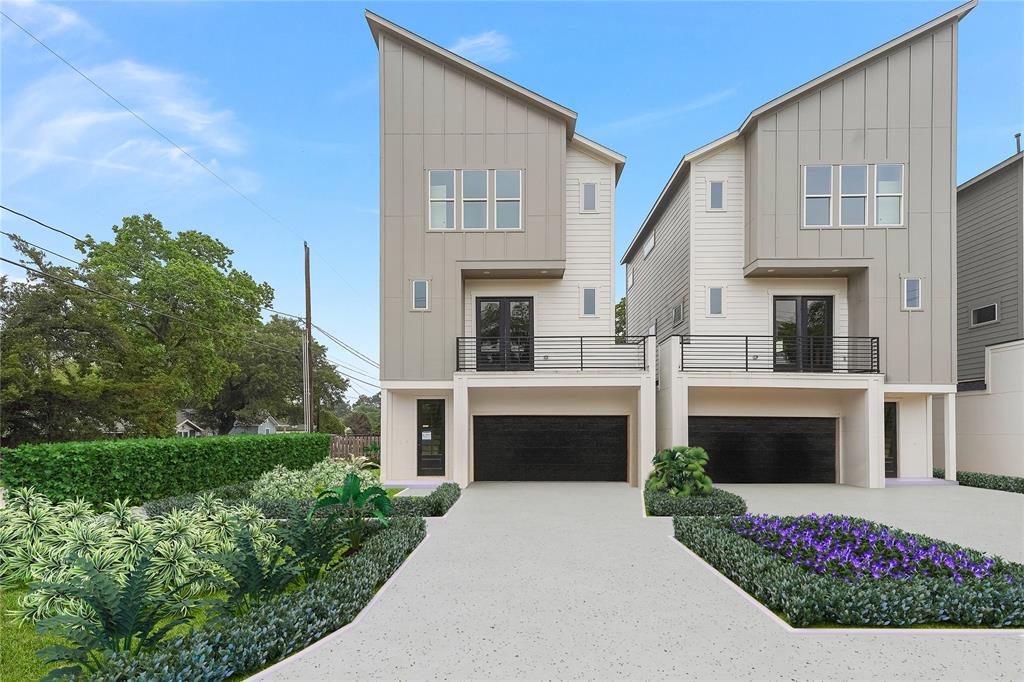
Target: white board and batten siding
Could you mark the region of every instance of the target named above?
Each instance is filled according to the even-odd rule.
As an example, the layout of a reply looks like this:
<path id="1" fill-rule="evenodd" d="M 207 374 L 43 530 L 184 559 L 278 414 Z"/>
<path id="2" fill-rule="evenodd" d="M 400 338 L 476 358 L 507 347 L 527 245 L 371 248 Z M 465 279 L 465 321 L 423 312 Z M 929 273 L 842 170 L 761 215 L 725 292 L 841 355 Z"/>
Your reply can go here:
<path id="1" fill-rule="evenodd" d="M 848 336 L 847 284 L 845 278 L 744 278 L 744 144 L 738 141 L 694 162 L 690 172 L 689 189 L 692 194 L 690 268 L 690 333 L 698 335 L 771 335 L 773 331 L 773 295 L 832 295 L 834 304 L 833 335 Z M 708 182 L 725 180 L 725 211 L 707 211 Z M 707 315 L 707 289 L 719 286 L 724 287 L 724 315 L 712 317 Z"/>
<path id="2" fill-rule="evenodd" d="M 475 299 L 484 296 L 532 296 L 534 300 L 534 335 L 539 336 L 614 336 L 614 222 L 615 170 L 613 164 L 596 158 L 570 145 L 566 154 L 565 195 L 566 199 L 565 270 L 562 278 L 542 279 L 478 279 L 465 281 L 464 326 L 466 336 L 476 336 Z M 598 187 L 598 209 L 596 213 L 580 212 L 581 186 L 583 182 L 596 182 Z M 582 316 L 582 289 L 591 287 L 597 290 L 597 316 Z"/>

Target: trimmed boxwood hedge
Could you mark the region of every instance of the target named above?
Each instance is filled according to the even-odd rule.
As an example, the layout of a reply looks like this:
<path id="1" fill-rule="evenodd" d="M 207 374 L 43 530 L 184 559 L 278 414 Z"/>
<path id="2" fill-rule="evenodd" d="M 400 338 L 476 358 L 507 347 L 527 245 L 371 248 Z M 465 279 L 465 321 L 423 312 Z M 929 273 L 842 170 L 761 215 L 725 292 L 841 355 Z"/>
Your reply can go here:
<path id="1" fill-rule="evenodd" d="M 1003 627 L 1024 625 L 1024 565 L 1008 563 L 1004 565 L 1014 578 L 1016 585 L 995 580 L 960 584 L 941 578 L 917 578 L 900 580 L 861 580 L 848 582 L 832 576 L 815 574 L 774 555 L 754 542 L 735 533 L 730 526 L 732 519 L 728 517 L 675 517 L 674 522 L 675 537 L 745 591 L 797 627 L 825 624 L 852 626 L 899 627 L 939 623 L 972 626 Z M 916 536 L 929 544 L 933 542 L 956 551 L 960 547 L 922 536 Z"/>
<path id="2" fill-rule="evenodd" d="M 958 471 L 956 478 L 958 483 L 965 486 L 1024 494 L 1024 477 L 989 474 L 980 472 Z M 937 478 L 945 478 L 945 471 L 941 468 L 934 468 L 933 475 Z"/>
<path id="3" fill-rule="evenodd" d="M 244 676 L 306 647 L 353 620 L 425 536 L 425 521 L 421 518 L 400 518 L 375 533 L 357 554 L 343 562 L 338 569 L 298 590 L 278 595 L 242 614 L 212 621 L 151 653 L 133 655 L 121 654 L 112 658 L 103 672 L 91 678 L 98 682 L 122 682 L 128 680 L 145 680 L 149 682 L 209 682 Z"/>
<path id="4" fill-rule="evenodd" d="M 252 482 L 248 482 L 219 488 L 190 495 L 168 498 L 145 503 L 144 508 L 148 516 L 161 516 L 179 508 L 192 508 L 201 494 L 211 493 L 216 497 L 229 504 L 247 503 L 256 507 L 268 518 L 288 518 L 292 504 L 297 503 L 301 509 L 308 510 L 313 504 L 313 500 L 277 500 L 255 499 L 247 497 L 252 489 Z M 449 482 L 442 484 L 426 496 L 392 498 L 393 511 L 392 516 L 400 517 L 419 516 L 443 516 L 460 497 L 461 489 L 457 484 Z M 326 515 L 331 510 L 325 509 L 317 514 Z"/>
<path id="5" fill-rule="evenodd" d="M 708 496 L 672 496 L 665 492 L 655 492 L 650 490 L 649 486 L 645 486 L 644 497 L 647 514 L 652 516 L 736 516 L 744 514 L 747 510 L 746 504 L 742 497 L 719 488 L 714 488 Z"/>
<path id="6" fill-rule="evenodd" d="M 280 464 L 290 468 L 307 468 L 329 455 L 330 435 L 298 433 L 277 435 L 223 436 L 200 438 L 149 438 L 24 445 L 3 451 L 2 481 L 7 488 L 30 487 L 54 501 L 82 497 L 96 505 L 126 496 L 137 503 L 250 480 Z"/>

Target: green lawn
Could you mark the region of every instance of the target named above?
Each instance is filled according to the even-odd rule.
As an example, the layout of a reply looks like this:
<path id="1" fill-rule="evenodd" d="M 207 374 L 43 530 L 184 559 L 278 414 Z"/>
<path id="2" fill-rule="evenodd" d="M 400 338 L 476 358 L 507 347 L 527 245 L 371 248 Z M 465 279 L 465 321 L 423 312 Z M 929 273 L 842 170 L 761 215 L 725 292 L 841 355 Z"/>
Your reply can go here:
<path id="1" fill-rule="evenodd" d="M 31 624 L 18 623 L 8 612 L 17 606 L 17 600 L 26 593 L 26 589 L 4 589 L 0 595 L 0 667 L 0 680 L 7 682 L 36 682 L 51 669 L 58 666 L 45 664 L 36 655 L 37 651 L 44 647 L 60 643 L 60 638 L 37 633 Z"/>

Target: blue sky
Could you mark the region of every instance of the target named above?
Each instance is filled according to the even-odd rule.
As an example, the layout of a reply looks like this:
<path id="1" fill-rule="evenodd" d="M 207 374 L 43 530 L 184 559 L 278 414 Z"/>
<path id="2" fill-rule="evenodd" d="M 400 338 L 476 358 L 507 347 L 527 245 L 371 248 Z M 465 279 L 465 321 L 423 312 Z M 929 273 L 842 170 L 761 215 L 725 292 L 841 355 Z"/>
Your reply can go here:
<path id="1" fill-rule="evenodd" d="M 321 326 L 375 358 L 378 346 L 378 178 L 377 53 L 358 3 L 92 3 L 54 4 L 3 2 L 4 10 L 275 216 L 273 221 L 184 157 L 3 19 L 0 103 L 0 192 L 3 203 L 71 232 L 103 236 L 126 214 L 152 212 L 170 229 L 198 229 L 216 236 L 236 250 L 234 264 L 275 287 L 279 310 L 302 311 L 302 240 L 312 243 L 314 317 Z M 954 2 L 825 3 L 820 2 L 550 4 L 370 3 L 372 10 L 578 112 L 578 130 L 629 157 L 617 194 L 617 246 L 620 255 L 682 154 L 732 130 L 758 105 L 956 6 Z M 959 26 L 958 178 L 961 182 L 1013 153 L 1013 134 L 1024 129 L 1024 3 L 984 0 Z M 71 256 L 69 241 L 4 214 L 2 228 Z M 373 374 L 374 370 L 328 342 L 331 357 Z"/>

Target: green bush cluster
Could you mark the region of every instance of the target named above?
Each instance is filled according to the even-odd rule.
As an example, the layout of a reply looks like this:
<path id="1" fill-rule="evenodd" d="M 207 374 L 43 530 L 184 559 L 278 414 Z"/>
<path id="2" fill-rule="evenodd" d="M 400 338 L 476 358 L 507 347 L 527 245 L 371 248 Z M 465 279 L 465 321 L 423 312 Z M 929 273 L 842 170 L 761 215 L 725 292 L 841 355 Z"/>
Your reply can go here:
<path id="1" fill-rule="evenodd" d="M 701 447 L 676 446 L 658 451 L 652 461 L 653 467 L 646 486 L 656 492 L 661 492 L 673 496 L 703 496 L 711 494 L 713 487 L 712 479 L 706 474 L 704 468 L 710 459 L 708 453 Z"/>
<path id="2" fill-rule="evenodd" d="M 253 484 L 250 496 L 254 498 L 268 500 L 307 499 L 315 498 L 323 491 L 333 487 L 342 485 L 348 474 L 353 473 L 358 476 L 364 488 L 380 484 L 378 469 L 370 468 L 362 468 L 359 463 L 348 460 L 334 459 L 328 456 L 310 467 L 302 469 L 293 469 L 279 465 L 261 475 Z"/>
<path id="3" fill-rule="evenodd" d="M 204 438 L 149 438 L 25 445 L 3 451 L 2 481 L 7 488 L 32 487 L 51 500 L 59 501 L 81 497 L 95 505 L 123 498 L 129 498 L 141 502 L 254 479 L 278 465 L 293 469 L 307 468 L 328 456 L 331 436 L 327 434 L 283 434 L 250 436 L 224 436 Z"/>
<path id="4" fill-rule="evenodd" d="M 301 588 L 277 596 L 242 614 L 211 621 L 204 627 L 194 630 L 156 651 L 133 655 L 126 653 L 115 656 L 104 670 L 91 678 L 96 682 L 123 682 L 127 680 L 142 680 L 186 682 L 216 681 L 242 676 L 279 660 L 309 645 L 348 623 L 356 616 L 426 535 L 425 523 L 422 518 L 401 518 L 375 533 L 357 554 L 346 560 L 343 570 L 333 571 Z"/>
<path id="5" fill-rule="evenodd" d="M 447 482 L 439 486 L 426 496 L 403 496 L 392 498 L 392 516 L 402 516 L 411 517 L 415 516 L 432 517 L 444 516 L 460 497 L 461 490 L 457 483 Z"/>
<path id="6" fill-rule="evenodd" d="M 690 496 L 672 495 L 667 492 L 653 489 L 649 481 L 644 492 L 644 500 L 648 516 L 736 516 L 744 514 L 748 509 L 743 497 L 719 488 L 713 488 L 709 494 L 701 496 Z"/>
<path id="7" fill-rule="evenodd" d="M 957 471 L 957 479 L 958 483 L 965 486 L 1024 494 L 1024 477 L 990 474 L 979 472 Z M 945 471 L 941 468 L 935 468 L 932 475 L 937 478 L 945 478 Z"/>
<path id="8" fill-rule="evenodd" d="M 898 627 L 940 623 L 970 626 L 1007 627 L 1024 625 L 1024 565 L 1006 564 L 1015 583 L 996 580 L 963 585 L 941 578 L 919 578 L 899 580 L 845 580 L 831 576 L 814 574 L 769 552 L 731 529 L 731 519 L 726 517 L 674 517 L 675 537 L 744 590 L 797 627 L 825 624 L 852 626 Z M 933 541 L 919 536 L 922 542 Z"/>

